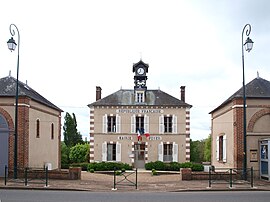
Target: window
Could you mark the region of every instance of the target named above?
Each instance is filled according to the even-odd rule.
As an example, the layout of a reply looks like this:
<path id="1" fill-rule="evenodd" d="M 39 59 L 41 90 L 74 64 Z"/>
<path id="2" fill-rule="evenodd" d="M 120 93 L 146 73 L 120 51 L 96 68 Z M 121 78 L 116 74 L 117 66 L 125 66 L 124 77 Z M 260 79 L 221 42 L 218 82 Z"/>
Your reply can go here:
<path id="1" fill-rule="evenodd" d="M 107 144 L 107 161 L 116 161 L 116 144 Z"/>
<path id="2" fill-rule="evenodd" d="M 144 117 L 138 116 L 136 116 L 136 131 L 138 131 L 138 130 L 142 132 L 143 134 L 144 130 Z"/>
<path id="3" fill-rule="evenodd" d="M 110 161 L 121 161 L 121 144 L 118 142 L 104 142 L 102 145 L 102 160 L 103 162 Z"/>
<path id="4" fill-rule="evenodd" d="M 118 114 L 114 115 L 109 115 L 105 114 L 103 117 L 103 133 L 108 133 L 108 132 L 112 133 L 112 132 L 116 133 L 120 133 L 121 131 L 121 118 Z"/>
<path id="5" fill-rule="evenodd" d="M 167 133 L 171 133 L 176 134 L 177 132 L 177 116 L 175 115 L 161 115 L 159 118 L 159 132 L 160 134 Z"/>
<path id="6" fill-rule="evenodd" d="M 54 124 L 52 122 L 51 127 L 51 138 L 53 141 L 54 137 Z"/>
<path id="7" fill-rule="evenodd" d="M 161 142 L 158 146 L 158 161 L 167 162 L 178 162 L 178 144 L 177 144 L 174 142 L 170 143 L 166 142 Z"/>
<path id="8" fill-rule="evenodd" d="M 172 157 L 173 153 L 173 144 L 164 144 L 163 155 L 163 161 L 166 161 L 171 162 L 173 159 L 173 155 Z"/>
<path id="9" fill-rule="evenodd" d="M 217 136 L 216 143 L 216 157 L 217 161 L 222 162 L 226 162 L 226 135 L 219 135 L 221 136 Z"/>
<path id="10" fill-rule="evenodd" d="M 136 94 L 135 102 L 139 103 L 143 103 L 144 101 L 144 91 L 137 91 Z"/>
<path id="11" fill-rule="evenodd" d="M 107 131 L 110 132 L 116 132 L 116 116 L 108 116 L 107 119 Z"/>
<path id="12" fill-rule="evenodd" d="M 38 118 L 36 121 L 36 138 L 40 138 L 40 121 Z"/>
<path id="13" fill-rule="evenodd" d="M 164 117 L 164 132 L 167 133 L 172 133 L 172 124 L 173 126 L 172 120 L 172 116 L 166 116 L 168 117 Z"/>

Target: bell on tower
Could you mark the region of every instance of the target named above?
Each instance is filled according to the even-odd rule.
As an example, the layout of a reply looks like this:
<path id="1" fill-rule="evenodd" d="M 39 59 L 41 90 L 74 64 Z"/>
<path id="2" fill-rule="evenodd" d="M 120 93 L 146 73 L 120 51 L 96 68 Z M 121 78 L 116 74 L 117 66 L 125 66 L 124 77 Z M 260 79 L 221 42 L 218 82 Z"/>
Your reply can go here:
<path id="1" fill-rule="evenodd" d="M 149 65 L 145 63 L 141 60 L 138 63 L 134 64 L 133 65 L 133 72 L 135 72 L 134 79 L 134 90 L 138 90 L 138 89 L 142 90 L 146 90 L 147 89 L 146 82 L 147 78 L 146 73 L 148 73 L 148 71 Z"/>

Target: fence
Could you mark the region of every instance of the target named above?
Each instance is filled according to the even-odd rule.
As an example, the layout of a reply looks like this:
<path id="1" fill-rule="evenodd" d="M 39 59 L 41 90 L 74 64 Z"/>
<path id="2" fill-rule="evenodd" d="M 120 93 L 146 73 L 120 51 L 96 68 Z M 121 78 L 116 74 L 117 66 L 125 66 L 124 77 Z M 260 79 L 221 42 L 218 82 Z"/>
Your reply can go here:
<path id="1" fill-rule="evenodd" d="M 209 185 L 208 183 L 209 189 L 212 185 L 213 184 L 228 184 L 229 186 L 229 188 L 233 188 L 233 185 L 240 184 L 250 184 L 250 187 L 253 188 L 254 186 L 254 171 L 252 166 L 251 168 L 246 170 L 246 173 L 242 172 L 244 171 L 240 169 L 230 168 L 216 168 L 212 166 L 212 167 L 209 168 L 209 178 L 208 176 Z"/>
<path id="2" fill-rule="evenodd" d="M 137 173 L 137 169 L 134 171 L 117 171 L 114 167 L 114 178 L 113 189 L 111 190 L 117 190 L 116 185 L 131 186 L 135 186 L 136 190 L 138 186 Z M 134 178 L 135 176 L 135 180 Z"/>
<path id="3" fill-rule="evenodd" d="M 29 167 L 23 168 L 17 168 L 18 175 L 18 179 L 16 179 L 9 177 L 12 173 L 13 175 L 14 170 L 10 170 L 10 168 L 8 172 L 8 168 L 9 167 L 5 166 L 5 173 L 4 184 L 7 185 L 7 182 L 18 183 L 24 183 L 25 187 L 29 185 L 29 183 L 34 184 L 45 184 L 45 187 L 49 186 L 48 185 L 48 167 L 40 168 L 27 168 Z"/>

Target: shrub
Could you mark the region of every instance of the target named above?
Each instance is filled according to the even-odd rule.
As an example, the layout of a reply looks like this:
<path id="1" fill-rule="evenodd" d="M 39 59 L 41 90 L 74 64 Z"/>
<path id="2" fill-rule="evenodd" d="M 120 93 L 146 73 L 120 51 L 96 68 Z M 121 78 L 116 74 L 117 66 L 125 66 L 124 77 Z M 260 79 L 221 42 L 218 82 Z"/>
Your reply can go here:
<path id="1" fill-rule="evenodd" d="M 158 175 L 157 171 L 154 169 L 152 169 L 152 175 Z"/>
<path id="2" fill-rule="evenodd" d="M 150 170 L 154 169 L 159 170 L 166 170 L 166 166 L 164 162 L 158 161 L 154 162 L 150 162 L 145 164 L 145 166 L 146 170 Z"/>
<path id="3" fill-rule="evenodd" d="M 181 163 L 175 162 L 166 163 L 159 161 L 155 161 L 157 162 L 150 162 L 145 164 L 145 169 L 148 170 L 154 170 L 152 169 L 158 170 L 175 171 L 179 171 L 181 167 L 182 168 L 191 168 L 193 172 L 194 171 L 203 171 L 204 169 L 202 164 L 198 164 L 190 162 Z"/>
<path id="4" fill-rule="evenodd" d="M 90 169 L 89 171 L 90 173 L 94 173 L 94 169 Z"/>
<path id="5" fill-rule="evenodd" d="M 76 145 L 70 149 L 69 158 L 72 163 L 77 163 L 88 162 L 89 160 L 89 149 L 90 145 L 88 144 L 78 144 Z"/>
<path id="6" fill-rule="evenodd" d="M 94 171 L 113 171 L 114 169 L 119 170 L 131 170 L 132 168 L 129 164 L 116 162 L 102 162 L 100 163 L 89 163 L 88 166 L 87 170 L 90 171 L 90 169 L 94 169 Z"/>

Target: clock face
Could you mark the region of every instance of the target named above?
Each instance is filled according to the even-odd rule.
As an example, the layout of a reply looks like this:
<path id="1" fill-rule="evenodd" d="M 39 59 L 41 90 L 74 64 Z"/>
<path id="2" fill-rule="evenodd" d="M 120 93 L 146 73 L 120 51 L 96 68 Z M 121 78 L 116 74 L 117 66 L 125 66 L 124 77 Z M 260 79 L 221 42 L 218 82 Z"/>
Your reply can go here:
<path id="1" fill-rule="evenodd" d="M 137 73 L 141 75 L 144 74 L 144 69 L 142 68 L 138 68 Z"/>

